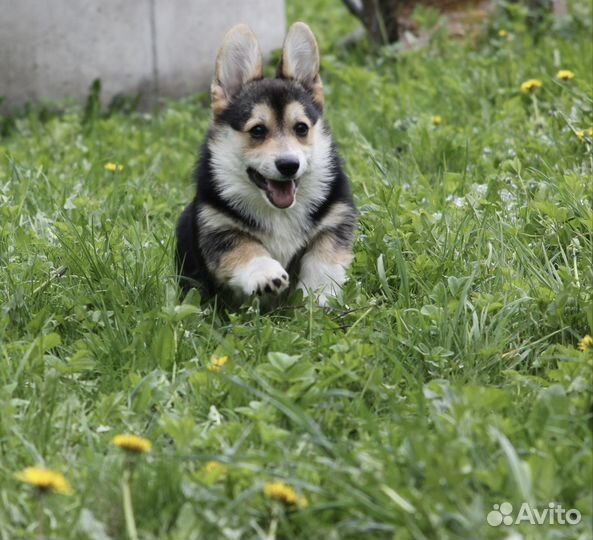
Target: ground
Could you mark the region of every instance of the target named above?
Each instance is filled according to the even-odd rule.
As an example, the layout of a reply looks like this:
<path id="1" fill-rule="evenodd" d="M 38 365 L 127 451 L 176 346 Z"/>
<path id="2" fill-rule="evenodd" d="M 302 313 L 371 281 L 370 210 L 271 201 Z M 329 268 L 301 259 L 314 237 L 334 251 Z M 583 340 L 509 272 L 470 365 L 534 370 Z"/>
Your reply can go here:
<path id="1" fill-rule="evenodd" d="M 126 111 L 126 102 L 102 115 L 92 103 L 84 110 L 71 105 L 58 115 L 50 109 L 33 109 L 2 121 L 0 147 L 0 540 L 37 539 L 40 525 L 49 539 L 102 540 L 127 538 L 121 484 L 129 485 L 139 538 L 166 540 L 207 539 L 385 540 L 458 539 L 591 539 L 592 477 L 591 375 L 593 351 L 582 338 L 592 332 L 592 20 L 589 2 L 573 1 L 570 18 L 528 31 L 520 4 L 495 12 L 480 36 L 468 42 L 448 38 L 443 27 L 419 50 L 334 47 L 356 24 L 337 0 L 289 2 L 289 19 L 309 21 L 320 39 L 328 116 L 352 181 L 361 216 L 354 261 L 343 299 L 327 311 L 297 297 L 287 308 L 260 315 L 255 304 L 228 316 L 178 300 L 172 256 L 174 222 L 192 193 L 191 169 L 208 121 L 208 96 L 167 103 L 153 114 Z M 519 524 L 493 526 L 507 502 L 516 518 L 523 502 L 543 513 L 550 503 L 582 513 L 580 524 Z M 40 494 L 26 466 L 45 466 L 64 475 L 71 488 Z M 127 453 L 111 442 L 115 434 L 138 434 L 153 443 L 150 452 Z M 417 24 L 434 25 L 435 12 L 421 10 Z M 560 69 L 571 70 L 574 79 L 557 78 Z M 541 81 L 529 90 L 520 86 L 530 78 Z"/>

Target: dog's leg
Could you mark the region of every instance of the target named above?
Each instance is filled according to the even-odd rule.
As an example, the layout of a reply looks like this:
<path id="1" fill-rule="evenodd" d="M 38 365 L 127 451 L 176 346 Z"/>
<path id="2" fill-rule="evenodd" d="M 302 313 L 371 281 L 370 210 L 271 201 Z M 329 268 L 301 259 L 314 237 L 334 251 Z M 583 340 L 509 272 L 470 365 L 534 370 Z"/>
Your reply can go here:
<path id="1" fill-rule="evenodd" d="M 306 297 L 311 292 L 318 294 L 318 301 L 321 306 L 327 306 L 329 297 L 335 296 L 340 292 L 342 284 L 346 281 L 346 270 L 352 261 L 351 240 L 339 237 L 332 231 L 327 231 L 319 235 L 302 257 L 298 288 L 302 290 Z"/>
<path id="2" fill-rule="evenodd" d="M 288 274 L 279 262 L 272 258 L 263 245 L 253 238 L 243 232 L 225 230 L 202 235 L 200 242 L 201 249 L 205 256 L 206 263 L 218 281 L 247 296 L 266 293 L 279 294 L 287 288 L 289 283 L 289 278 Z"/>

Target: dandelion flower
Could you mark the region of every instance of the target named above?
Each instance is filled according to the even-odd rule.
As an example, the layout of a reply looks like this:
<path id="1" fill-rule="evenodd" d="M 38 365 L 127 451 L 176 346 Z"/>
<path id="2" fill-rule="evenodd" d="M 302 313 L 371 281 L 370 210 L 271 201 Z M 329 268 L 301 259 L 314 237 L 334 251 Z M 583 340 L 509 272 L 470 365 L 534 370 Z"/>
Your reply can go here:
<path id="1" fill-rule="evenodd" d="M 124 450 L 133 453 L 142 453 L 149 452 L 152 448 L 152 443 L 148 440 L 139 436 L 128 434 L 121 434 L 114 437 L 111 442 L 115 445 Z"/>
<path id="2" fill-rule="evenodd" d="M 585 130 L 575 130 L 575 134 L 579 140 L 583 140 L 585 136 Z"/>
<path id="3" fill-rule="evenodd" d="M 226 476 L 227 472 L 227 467 L 223 464 L 217 461 L 208 461 L 204 467 L 204 471 L 206 475 L 211 477 L 222 478 Z"/>
<path id="4" fill-rule="evenodd" d="M 570 70 L 566 70 L 564 69 L 558 71 L 556 77 L 561 80 L 567 81 L 572 79 L 575 77 L 575 73 Z"/>
<path id="5" fill-rule="evenodd" d="M 123 171 L 124 167 L 122 164 L 112 163 L 114 162 L 109 162 L 104 165 L 105 169 L 110 172 L 118 172 Z"/>
<path id="6" fill-rule="evenodd" d="M 499 29 L 498 35 L 500 38 L 504 38 L 508 37 L 508 32 L 506 30 L 502 29 L 500 31 Z"/>
<path id="7" fill-rule="evenodd" d="M 44 468 L 32 467 L 28 467 L 14 475 L 17 479 L 23 482 L 36 487 L 42 492 L 53 491 L 65 495 L 69 495 L 72 493 L 72 489 L 69 483 L 62 474 L 52 470 Z"/>
<path id="8" fill-rule="evenodd" d="M 521 91 L 527 93 L 527 92 L 531 92 L 536 90 L 542 86 L 542 84 L 541 80 L 537 79 L 530 79 L 523 82 L 520 87 Z"/>
<path id="9" fill-rule="evenodd" d="M 299 497 L 293 488 L 286 484 L 281 482 L 267 482 L 264 487 L 264 495 L 268 498 L 277 500 L 285 503 L 291 506 L 296 506 L 300 508 L 305 508 L 309 504 L 306 497 Z"/>
<path id="10" fill-rule="evenodd" d="M 589 335 L 585 335 L 578 343 L 577 347 L 580 351 L 584 352 L 592 348 L 593 348 L 593 338 Z"/>
<path id="11" fill-rule="evenodd" d="M 220 357 L 214 358 L 207 367 L 208 370 L 211 371 L 217 372 L 221 370 L 228 362 L 229 360 L 228 356 L 222 356 Z"/>
<path id="12" fill-rule="evenodd" d="M 431 119 L 433 125 L 437 126 L 441 124 L 443 120 L 441 116 L 439 115 L 433 115 Z"/>

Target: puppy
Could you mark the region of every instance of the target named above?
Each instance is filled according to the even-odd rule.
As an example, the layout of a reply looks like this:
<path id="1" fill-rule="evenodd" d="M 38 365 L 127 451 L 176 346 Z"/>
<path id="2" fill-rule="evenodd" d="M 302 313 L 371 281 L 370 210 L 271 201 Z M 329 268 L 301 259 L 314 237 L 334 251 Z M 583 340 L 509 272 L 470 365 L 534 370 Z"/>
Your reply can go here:
<path id="1" fill-rule="evenodd" d="M 317 297 L 320 305 L 327 305 L 329 297 L 335 296 L 346 279 L 346 271 L 352 259 L 352 247 L 357 218 L 349 181 L 344 172 L 329 129 L 323 117 L 324 102 L 318 45 L 309 27 L 300 21 L 289 28 L 275 79 L 263 79 L 263 60 L 256 37 L 246 25 L 236 25 L 225 36 L 218 54 L 211 91 L 213 117 L 195 173 L 197 188 L 195 198 L 185 209 L 178 222 L 176 234 L 176 265 L 183 292 L 196 287 L 204 302 L 216 295 L 225 295 L 240 303 L 252 295 L 279 295 L 292 286 Z"/>

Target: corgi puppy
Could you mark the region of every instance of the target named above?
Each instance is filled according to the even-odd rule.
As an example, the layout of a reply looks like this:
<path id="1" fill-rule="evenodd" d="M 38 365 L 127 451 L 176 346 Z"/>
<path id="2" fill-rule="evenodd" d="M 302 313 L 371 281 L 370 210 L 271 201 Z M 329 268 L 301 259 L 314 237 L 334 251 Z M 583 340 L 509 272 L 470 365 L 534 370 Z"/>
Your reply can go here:
<path id="1" fill-rule="evenodd" d="M 176 261 L 180 284 L 184 292 L 197 288 L 204 302 L 223 292 L 239 303 L 253 295 L 278 295 L 295 287 L 302 290 L 305 295 L 314 294 L 323 307 L 339 292 L 352 258 L 352 248 L 358 214 L 353 201 L 350 183 L 345 174 L 324 115 L 324 99 L 320 73 L 319 49 L 314 35 L 306 24 L 297 21 L 288 31 L 275 79 L 263 79 L 263 60 L 256 37 L 246 25 L 236 25 L 225 36 L 218 54 L 211 88 L 212 118 L 195 173 L 196 194 L 179 219 L 176 232 Z"/>

